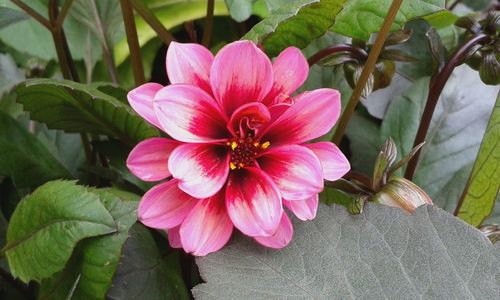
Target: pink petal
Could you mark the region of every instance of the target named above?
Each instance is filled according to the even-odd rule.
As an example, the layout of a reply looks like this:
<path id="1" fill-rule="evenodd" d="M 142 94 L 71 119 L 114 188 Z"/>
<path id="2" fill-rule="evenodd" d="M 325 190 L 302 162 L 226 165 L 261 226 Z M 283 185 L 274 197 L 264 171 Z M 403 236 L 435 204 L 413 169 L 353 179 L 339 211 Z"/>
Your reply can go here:
<path id="1" fill-rule="evenodd" d="M 259 169 L 251 167 L 235 171 L 230 174 L 226 190 L 226 205 L 228 213 L 235 227 L 248 236 L 270 236 L 275 233 L 279 225 L 283 211 L 280 194 L 278 189 L 272 181 L 272 179 Z"/>
<path id="2" fill-rule="evenodd" d="M 300 219 L 304 221 L 308 220 L 312 220 L 315 218 L 317 211 L 319 200 L 318 193 L 304 200 L 297 200 L 291 201 L 283 200 L 284 205 Z"/>
<path id="3" fill-rule="evenodd" d="M 212 196 L 220 190 L 226 181 L 229 173 L 229 164 L 230 156 L 226 148 L 228 147 L 209 144 L 183 144 L 175 149 L 170 156 L 168 164 L 173 177 L 179 180 L 179 188 L 194 197 L 199 198 L 204 198 Z"/>
<path id="4" fill-rule="evenodd" d="M 258 159 L 258 164 L 263 171 L 271 177 L 280 190 L 282 197 L 288 200 L 301 200 L 312 196 L 322 191 L 323 187 L 323 174 L 320 161 L 311 150 L 299 145 L 288 145 L 274 148 L 273 148 L 263 154 Z"/>
<path id="5" fill-rule="evenodd" d="M 281 52 L 273 64 L 274 82 L 271 92 L 266 96 L 265 103 L 277 103 L 281 102 L 281 99 L 285 99 L 293 93 L 304 83 L 307 78 L 309 70 L 309 66 L 307 60 L 299 49 L 295 47 L 289 47 Z"/>
<path id="6" fill-rule="evenodd" d="M 126 163 L 131 173 L 145 181 L 158 181 L 166 178 L 171 175 L 168 169 L 168 159 L 173 149 L 180 144 L 176 141 L 164 138 L 151 138 L 141 142 L 135 146 L 128 156 Z"/>
<path id="7" fill-rule="evenodd" d="M 269 123 L 271 119 L 271 115 L 268 109 L 264 104 L 257 102 L 251 102 L 243 105 L 234 111 L 230 119 L 229 124 L 229 129 L 236 137 L 236 132 L 244 133 L 249 129 L 253 130 L 256 132 L 265 126 Z M 242 136 L 246 136 L 245 134 Z"/>
<path id="8" fill-rule="evenodd" d="M 185 142 L 207 142 L 220 141 L 226 138 L 229 134 L 226 128 L 227 123 L 223 116 L 218 109 L 217 105 L 210 95 L 201 89 L 193 86 L 182 84 L 175 84 L 162 88 L 156 95 L 154 99 L 154 108 L 159 121 L 165 132 L 177 140 Z"/>
<path id="9" fill-rule="evenodd" d="M 210 79 L 213 92 L 215 97 L 224 109 L 227 115 L 231 115 L 234 110 L 245 103 L 252 102 L 260 102 L 267 95 L 271 88 L 273 83 L 273 74 L 271 62 L 267 56 L 250 41 L 237 41 L 227 45 L 221 49 L 215 57 L 214 61 L 211 68 Z"/>
<path id="10" fill-rule="evenodd" d="M 161 127 L 154 112 L 153 105 L 153 99 L 155 95 L 163 86 L 157 83 L 146 83 L 130 91 L 127 95 L 128 101 L 132 108 L 142 117 L 150 123 L 160 128 Z"/>
<path id="11" fill-rule="evenodd" d="M 219 250 L 226 244 L 231 236 L 233 229 L 233 225 L 226 211 L 224 203 L 224 193 L 221 192 L 210 198 L 200 200 L 183 222 L 180 229 L 180 235 L 183 248 L 187 252 L 197 256 L 202 256 Z"/>
<path id="12" fill-rule="evenodd" d="M 196 204 L 199 200 L 190 196 L 178 188 L 177 184 L 178 184 L 177 180 L 171 180 L 157 185 L 144 194 L 140 202 L 138 210 L 138 218 L 146 226 L 159 229 L 167 229 L 175 227 L 181 224 L 185 217 Z"/>
<path id="13" fill-rule="evenodd" d="M 282 114 L 274 123 L 269 126 L 262 139 L 268 141 L 273 145 L 282 144 L 300 144 L 328 133 L 339 117 L 341 108 L 340 95 L 338 91 L 331 89 L 324 88 L 315 90 L 310 92 L 305 92 L 297 96 L 293 100 L 294 102 L 291 107 Z"/>
<path id="14" fill-rule="evenodd" d="M 172 84 L 179 83 L 183 83 L 198 86 L 210 94 L 211 94 L 211 88 L 209 80 L 210 69 L 213 61 L 213 55 L 209 50 L 199 44 L 189 43 L 183 43 L 171 42 L 168 48 L 166 58 L 166 68 L 169 79 Z"/>
<path id="15" fill-rule="evenodd" d="M 179 232 L 180 226 L 177 226 L 172 228 L 167 231 L 167 235 L 170 247 L 173 248 L 182 248 L 182 245 Z"/>
<path id="16" fill-rule="evenodd" d="M 289 218 L 286 213 L 283 213 L 281 221 L 279 225 L 278 229 L 274 235 L 266 237 L 255 237 L 255 240 L 259 243 L 267 247 L 276 249 L 280 249 L 286 247 L 292 239 L 293 233 L 293 227 L 291 222 Z"/>
<path id="17" fill-rule="evenodd" d="M 336 145 L 330 142 L 317 142 L 319 143 L 307 144 L 303 145 L 308 148 L 314 152 L 316 156 L 320 159 L 322 165 L 324 177 L 327 180 L 334 181 L 339 179 L 347 173 L 350 169 L 350 163 L 344 155 Z"/>

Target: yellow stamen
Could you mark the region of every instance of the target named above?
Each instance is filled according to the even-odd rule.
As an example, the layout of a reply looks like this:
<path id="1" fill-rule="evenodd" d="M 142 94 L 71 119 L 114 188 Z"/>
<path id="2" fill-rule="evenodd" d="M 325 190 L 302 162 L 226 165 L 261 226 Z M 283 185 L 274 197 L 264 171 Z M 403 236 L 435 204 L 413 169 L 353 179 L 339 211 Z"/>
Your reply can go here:
<path id="1" fill-rule="evenodd" d="M 230 162 L 230 168 L 231 170 L 235 170 L 237 168 L 235 164 L 232 162 Z"/>
<path id="2" fill-rule="evenodd" d="M 231 148 L 232 150 L 236 149 L 238 145 L 237 142 L 233 141 L 232 143 L 231 141 Z"/>
<path id="3" fill-rule="evenodd" d="M 270 146 L 270 142 L 269 141 L 265 141 L 267 142 L 264 142 L 261 146 L 262 149 L 266 149 Z"/>

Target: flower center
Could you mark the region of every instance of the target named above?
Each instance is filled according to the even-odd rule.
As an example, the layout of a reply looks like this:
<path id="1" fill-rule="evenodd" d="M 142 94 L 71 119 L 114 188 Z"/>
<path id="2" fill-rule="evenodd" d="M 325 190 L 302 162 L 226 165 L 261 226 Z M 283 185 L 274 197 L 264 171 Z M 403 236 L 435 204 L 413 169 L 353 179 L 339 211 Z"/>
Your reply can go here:
<path id="1" fill-rule="evenodd" d="M 230 160 L 230 169 L 232 170 L 239 169 L 246 166 L 253 166 L 255 162 L 255 157 L 264 150 L 268 148 L 271 145 L 268 141 L 261 144 L 258 139 L 249 134 L 246 138 L 235 138 L 231 140 L 226 143 L 230 148 L 231 159 Z"/>

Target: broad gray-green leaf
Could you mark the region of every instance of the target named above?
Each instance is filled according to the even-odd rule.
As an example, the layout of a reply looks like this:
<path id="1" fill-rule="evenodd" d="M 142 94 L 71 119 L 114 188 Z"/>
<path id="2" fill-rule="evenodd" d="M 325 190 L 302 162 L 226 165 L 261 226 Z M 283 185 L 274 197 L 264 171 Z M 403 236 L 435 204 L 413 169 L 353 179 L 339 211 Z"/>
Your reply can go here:
<path id="1" fill-rule="evenodd" d="M 407 215 L 401 210 L 368 203 L 362 215 L 351 215 L 341 206 L 320 206 L 315 220 L 307 222 L 294 221 L 294 239 L 286 248 L 279 251 L 265 248 L 246 237 L 239 236 L 221 251 L 197 259 L 201 274 L 206 282 L 193 288 L 193 293 L 196 299 L 351 299 L 475 299 L 497 299 L 500 286 L 500 247 L 494 246 L 477 230 L 439 208 L 431 206 L 422 206 L 412 215 Z"/>
<path id="2" fill-rule="evenodd" d="M 17 67 L 17 66 L 11 55 L 7 54 L 0 54 L 0 99 L 4 93 L 8 92 L 12 87 L 25 79 L 25 75 L 23 71 Z"/>
<path id="3" fill-rule="evenodd" d="M 32 119 L 46 124 L 50 129 L 61 129 L 67 132 L 88 132 L 98 134 L 103 134 L 118 138 L 129 144 L 157 135 L 158 131 L 141 118 L 128 106 L 122 102 L 91 87 L 65 80 L 33 79 L 20 84 L 16 90 L 18 94 L 18 102 L 23 104 L 25 110 L 29 112 Z"/>
<path id="4" fill-rule="evenodd" d="M 246 21 L 251 15 L 252 13 L 252 5 L 255 0 L 226 0 L 224 1 L 226 5 L 227 6 L 231 16 L 235 21 L 240 22 Z"/>
<path id="5" fill-rule="evenodd" d="M 271 56 L 275 56 L 288 46 L 295 46 L 301 48 L 307 46 L 310 42 L 326 33 L 333 24 L 337 15 L 341 11 L 346 0 L 294 0 L 273 11 L 262 21 L 253 27 L 243 38 L 262 44 L 266 52 Z"/>
<path id="6" fill-rule="evenodd" d="M 25 282 L 32 280 L 40 281 L 63 269 L 78 241 L 88 237 L 96 236 L 115 232 L 117 228 L 113 218 L 100 201 L 97 195 L 87 192 L 85 188 L 77 185 L 71 181 L 53 181 L 42 186 L 20 202 L 10 220 L 7 235 L 7 244 L 4 250 L 6 254 L 12 274 Z"/>
<path id="7" fill-rule="evenodd" d="M 0 111 L 0 174 L 10 176 L 17 187 L 35 187 L 47 181 L 60 178 L 71 178 L 70 174 L 65 168 L 49 151 L 42 143 L 25 128 L 20 125 L 15 119 Z"/>
<path id="8" fill-rule="evenodd" d="M 350 148 L 352 155 L 350 159 L 353 171 L 358 171 L 370 176 L 373 174 L 373 168 L 378 154 L 380 150 L 381 142 L 379 125 L 364 115 L 355 112 L 346 130 L 346 134 L 350 142 Z"/>
<path id="9" fill-rule="evenodd" d="M 189 299 L 189 294 L 180 276 L 180 271 L 178 265 L 176 267 L 177 258 L 174 253 L 166 256 L 160 251 L 151 234 L 146 228 L 139 224 L 135 224 L 130 230 L 130 236 L 124 245 L 122 258 L 113 281 L 113 284 L 107 295 L 107 299 L 116 300 L 120 300 L 153 299 L 157 300 L 180 299 Z"/>
<path id="10" fill-rule="evenodd" d="M 98 190 L 90 190 L 91 193 L 96 194 L 114 219 L 117 225 L 117 232 L 107 235 L 90 238 L 83 241 L 77 246 L 69 263 L 64 270 L 49 279 L 42 281 L 41 288 L 39 292 L 38 299 L 71 299 L 94 300 L 104 299 L 107 291 L 111 285 L 113 277 L 118 265 L 122 251 L 122 247 L 128 237 L 128 230 L 137 221 L 136 212 L 139 196 L 128 193 L 121 198 L 113 189 L 100 189 Z M 129 201 L 131 197 L 134 201 Z"/>
<path id="11" fill-rule="evenodd" d="M 17 22 L 26 20 L 30 17 L 28 15 L 20 11 L 16 10 L 6 7 L 0 7 L 0 29 L 1 29 Z"/>
<path id="12" fill-rule="evenodd" d="M 485 133 L 469 179 L 467 183 L 457 216 L 474 226 L 479 226 L 492 212 L 498 193 L 500 186 L 500 94 L 499 94 Z"/>
<path id="13" fill-rule="evenodd" d="M 333 31 L 343 35 L 363 40 L 368 40 L 371 34 L 379 31 L 386 16 L 392 1 L 388 0 L 377 0 L 373 1 L 359 0 L 353 0 L 347 2 L 343 9 L 339 14 L 333 27 Z M 413 0 L 411 1 L 403 1 L 401 6 L 391 28 L 392 30 L 396 30 L 400 28 L 408 21 L 414 18 L 431 14 L 438 11 L 443 10 L 445 0 Z"/>

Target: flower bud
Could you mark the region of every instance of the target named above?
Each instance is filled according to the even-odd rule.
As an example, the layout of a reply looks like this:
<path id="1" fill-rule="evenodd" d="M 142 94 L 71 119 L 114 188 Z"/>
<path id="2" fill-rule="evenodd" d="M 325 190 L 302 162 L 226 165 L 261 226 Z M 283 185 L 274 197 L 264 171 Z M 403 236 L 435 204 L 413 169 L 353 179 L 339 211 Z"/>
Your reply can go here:
<path id="1" fill-rule="evenodd" d="M 373 197 L 372 201 L 378 203 L 394 207 L 398 207 L 403 209 L 409 213 L 413 213 L 417 207 L 426 204 L 433 204 L 432 200 L 426 192 L 412 182 L 404 178 L 392 176 L 387 184 L 381 188 L 381 190 Z"/>

